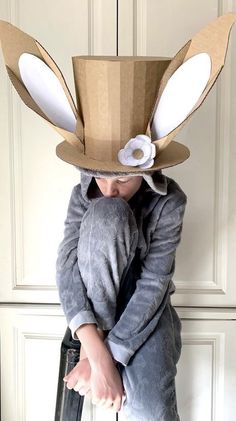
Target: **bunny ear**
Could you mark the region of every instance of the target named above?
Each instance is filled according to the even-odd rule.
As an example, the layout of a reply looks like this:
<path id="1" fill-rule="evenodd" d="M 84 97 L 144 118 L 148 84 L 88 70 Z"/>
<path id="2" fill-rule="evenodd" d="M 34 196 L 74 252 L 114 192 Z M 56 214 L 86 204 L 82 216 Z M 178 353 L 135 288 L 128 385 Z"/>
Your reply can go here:
<path id="1" fill-rule="evenodd" d="M 159 139 L 167 135 L 184 121 L 199 99 L 209 80 L 211 71 L 211 60 L 208 54 L 204 53 L 200 53 L 200 54 L 193 56 L 182 64 L 169 79 L 161 96 L 152 121 L 152 134 L 155 139 Z"/>
<path id="2" fill-rule="evenodd" d="M 52 70 L 40 59 L 38 57 L 28 53 L 23 53 L 19 59 L 19 66 L 20 74 L 24 84 L 32 98 L 51 122 L 56 125 L 71 132 L 75 132 L 76 126 L 76 118 L 58 78 Z"/>
<path id="3" fill-rule="evenodd" d="M 4 21 L 0 21 L 0 36 L 4 58 L 8 74 L 14 86 L 24 103 L 43 118 L 53 125 L 53 127 L 71 143 L 78 144 L 78 139 L 83 140 L 83 125 L 81 117 L 78 114 L 72 98 L 64 79 L 58 67 L 46 51 L 38 42 L 28 35 L 12 25 Z"/>
<path id="4" fill-rule="evenodd" d="M 220 73 L 224 65 L 230 31 L 236 19 L 236 14 L 230 13 L 220 17 L 197 34 L 180 50 L 171 62 L 163 76 L 154 109 L 148 125 L 147 132 L 152 133 L 152 138 L 161 140 L 153 140 L 159 150 L 164 149 L 188 120 L 193 113 L 202 103 L 211 89 Z M 171 125 L 168 121 L 168 108 L 172 110 L 172 114 L 169 115 Z M 191 91 L 189 96 L 188 90 Z M 178 98 L 174 96 L 178 94 Z M 170 103 L 173 99 L 173 104 Z"/>

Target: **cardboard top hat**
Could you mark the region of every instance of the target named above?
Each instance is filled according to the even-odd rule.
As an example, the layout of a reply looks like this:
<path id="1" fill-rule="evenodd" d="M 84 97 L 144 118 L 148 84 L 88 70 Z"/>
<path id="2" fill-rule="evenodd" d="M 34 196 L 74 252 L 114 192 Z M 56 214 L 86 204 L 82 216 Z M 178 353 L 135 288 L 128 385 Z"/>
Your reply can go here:
<path id="1" fill-rule="evenodd" d="M 200 106 L 215 82 L 224 65 L 230 31 L 236 19 L 236 14 L 229 13 L 220 17 L 197 34 L 182 48 L 172 60 L 154 57 L 86 56 L 73 57 L 73 64 L 77 101 L 76 107 L 62 74 L 53 60 L 43 47 L 33 38 L 7 22 L 0 21 L 0 37 L 8 75 L 24 103 L 46 120 L 66 139 L 56 147 L 57 155 L 66 162 L 80 167 L 99 171 L 133 173 L 148 172 L 179 164 L 188 158 L 190 153 L 187 147 L 172 140 L 196 109 Z"/>

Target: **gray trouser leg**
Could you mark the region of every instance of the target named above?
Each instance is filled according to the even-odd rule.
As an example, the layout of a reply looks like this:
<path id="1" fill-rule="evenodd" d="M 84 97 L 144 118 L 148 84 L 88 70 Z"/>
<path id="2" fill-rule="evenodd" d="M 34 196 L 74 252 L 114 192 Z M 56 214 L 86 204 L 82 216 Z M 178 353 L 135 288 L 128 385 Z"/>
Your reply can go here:
<path id="1" fill-rule="evenodd" d="M 181 326 L 179 318 L 175 310 L 169 302 L 164 310 L 156 328 L 153 333 L 133 357 L 127 367 L 120 367 L 120 368 L 127 397 L 122 410 L 125 416 L 128 421 L 179 421 L 177 406 L 175 382 L 175 378 L 177 370 L 176 365 L 179 359 L 181 350 Z"/>
<path id="2" fill-rule="evenodd" d="M 78 263 L 82 277 L 87 289 L 87 294 L 91 301 L 95 315 L 102 330 L 109 330 L 114 326 L 117 307 L 117 300 L 122 281 L 130 282 L 132 277 L 131 264 L 137 247 L 138 237 L 138 231 L 134 215 L 128 204 L 121 198 L 101 198 L 93 201 L 84 216 L 81 225 L 78 249 Z M 181 327 L 178 316 L 170 302 L 168 302 L 153 333 L 132 358 L 127 367 L 119 366 L 127 398 L 122 409 L 127 421 L 179 421 L 176 402 L 175 385 L 176 365 L 180 355 L 181 341 L 180 333 Z"/>
<path id="3" fill-rule="evenodd" d="M 103 198 L 93 201 L 84 216 L 81 224 L 80 233 L 80 237 L 78 245 L 78 262 L 82 278 L 87 290 L 88 297 L 91 301 L 95 315 L 99 323 L 99 327 L 104 330 L 109 330 L 114 327 L 118 292 L 119 294 L 121 280 L 134 256 L 137 245 L 138 237 L 138 231 L 135 218 L 131 209 L 126 201 L 120 198 Z"/>

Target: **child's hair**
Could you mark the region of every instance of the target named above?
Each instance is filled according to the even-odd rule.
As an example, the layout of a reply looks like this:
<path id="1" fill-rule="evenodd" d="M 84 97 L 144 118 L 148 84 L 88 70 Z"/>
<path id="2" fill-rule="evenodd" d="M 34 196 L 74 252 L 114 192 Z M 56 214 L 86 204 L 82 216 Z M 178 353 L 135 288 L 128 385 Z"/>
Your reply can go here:
<path id="1" fill-rule="evenodd" d="M 162 174 L 162 170 L 160 170 L 149 172 L 130 173 L 116 172 L 105 172 L 86 169 L 81 168 L 77 166 L 75 168 L 80 171 L 82 175 L 103 178 L 115 177 L 136 176 L 142 176 L 145 181 L 152 190 L 164 196 L 167 192 L 167 181 L 166 177 Z"/>
<path id="2" fill-rule="evenodd" d="M 138 176 L 142 176 L 147 175 L 147 172 L 142 172 L 140 171 L 139 173 L 125 172 L 113 172 L 99 171 L 81 168 L 77 166 L 75 166 L 75 168 L 86 175 L 89 175 L 95 177 L 107 178 L 118 177 L 123 177 Z M 148 173 L 148 175 L 152 176 L 155 171 L 151 171 L 153 172 Z"/>

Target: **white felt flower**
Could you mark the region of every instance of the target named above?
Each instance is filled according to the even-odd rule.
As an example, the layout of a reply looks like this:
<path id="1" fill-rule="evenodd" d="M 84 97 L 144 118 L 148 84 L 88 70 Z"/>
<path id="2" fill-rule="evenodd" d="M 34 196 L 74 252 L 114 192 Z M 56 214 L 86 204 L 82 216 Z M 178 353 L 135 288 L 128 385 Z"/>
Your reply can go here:
<path id="1" fill-rule="evenodd" d="M 125 147 L 118 152 L 118 159 L 121 164 L 125 165 L 134 166 L 138 166 L 143 169 L 152 167 L 154 163 L 154 158 L 156 154 L 156 149 L 154 144 L 152 143 L 150 138 L 146 135 L 138 135 L 134 138 L 130 139 L 125 146 Z"/>

